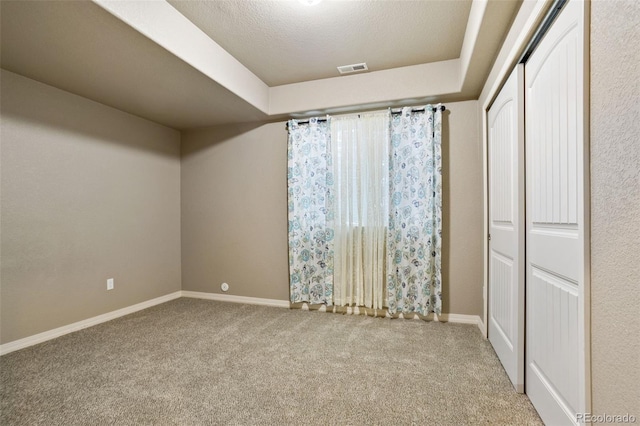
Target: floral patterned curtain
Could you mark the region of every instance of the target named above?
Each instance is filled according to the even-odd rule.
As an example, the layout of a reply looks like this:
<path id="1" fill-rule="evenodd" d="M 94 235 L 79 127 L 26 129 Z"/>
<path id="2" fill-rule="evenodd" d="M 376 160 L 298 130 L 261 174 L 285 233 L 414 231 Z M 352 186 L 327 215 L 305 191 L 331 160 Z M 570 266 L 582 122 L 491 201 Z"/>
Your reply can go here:
<path id="1" fill-rule="evenodd" d="M 389 163 L 389 182 L 390 210 L 387 246 L 387 301 L 390 314 L 415 312 L 427 316 L 431 311 L 441 315 L 441 230 L 442 226 L 441 133 L 441 109 L 427 105 L 424 112 L 412 112 L 412 108 L 403 108 L 401 114 L 393 116 L 391 122 L 391 153 Z"/>
<path id="2" fill-rule="evenodd" d="M 333 206 L 333 187 L 330 120 L 321 122 L 313 117 L 308 124 L 300 124 L 295 120 L 288 121 L 288 229 L 290 285 L 290 299 L 291 303 L 306 302 L 313 304 L 333 304 Z"/>

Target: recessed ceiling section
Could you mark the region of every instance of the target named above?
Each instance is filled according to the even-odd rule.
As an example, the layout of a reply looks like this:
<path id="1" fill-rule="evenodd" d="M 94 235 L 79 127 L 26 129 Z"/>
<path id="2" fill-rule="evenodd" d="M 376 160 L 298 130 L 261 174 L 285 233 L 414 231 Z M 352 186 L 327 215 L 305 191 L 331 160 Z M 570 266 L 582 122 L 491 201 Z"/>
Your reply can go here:
<path id="1" fill-rule="evenodd" d="M 48 2 L 44 1 L 11 1 L 1 0 L 1 60 L 2 68 L 138 116 L 179 129 L 208 126 L 229 122 L 262 120 L 268 116 L 254 107 L 110 14 L 94 3 L 85 1 Z"/>
<path id="2" fill-rule="evenodd" d="M 517 0 L 325 1 L 311 8 L 296 1 L 249 0 L 235 1 L 121 1 L 101 0 L 70 2 L 1 0 L 1 68 L 180 130 L 228 123 L 257 121 L 330 112 L 346 112 L 428 102 L 477 99 L 484 81 L 521 2 Z M 338 65 L 366 63 L 368 71 L 340 76 Z"/>
<path id="3" fill-rule="evenodd" d="M 325 1 L 311 8 L 296 1 L 248 0 L 240 1 L 168 0 L 171 5 L 270 86 L 275 86 L 338 76 L 336 65 L 366 62 L 370 72 L 419 64 L 443 61 L 459 58 L 471 7 L 471 0 L 439 1 Z"/>

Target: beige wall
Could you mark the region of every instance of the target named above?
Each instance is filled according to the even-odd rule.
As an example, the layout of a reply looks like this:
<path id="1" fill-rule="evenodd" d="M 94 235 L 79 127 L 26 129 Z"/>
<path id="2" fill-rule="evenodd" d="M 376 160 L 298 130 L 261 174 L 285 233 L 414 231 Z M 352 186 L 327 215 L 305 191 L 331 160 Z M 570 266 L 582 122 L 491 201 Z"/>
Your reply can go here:
<path id="1" fill-rule="evenodd" d="M 284 122 L 258 125 L 230 125 L 184 132 L 182 142 L 182 274 L 183 290 L 220 293 L 220 283 L 227 282 L 230 286 L 229 294 L 284 300 L 288 300 L 287 217 L 286 163 L 287 135 Z M 482 311 L 482 165 L 479 139 L 476 101 L 448 103 L 444 123 L 444 247 L 443 251 L 444 311 L 459 314 L 480 315 Z"/>
<path id="2" fill-rule="evenodd" d="M 593 414 L 620 414 L 632 413 L 640 420 L 640 328 L 638 320 L 638 305 L 640 300 L 640 54 L 637 43 L 640 38 L 640 2 L 628 0 L 611 2 L 595 1 L 591 3 L 591 220 L 591 246 L 592 388 Z"/>
<path id="3" fill-rule="evenodd" d="M 444 290 L 443 291 L 443 311 L 448 313 L 474 315 L 482 316 L 483 308 L 483 186 L 482 161 L 482 149 L 477 111 L 478 101 L 447 103 L 446 118 L 443 122 L 443 249 L 442 264 Z"/>
<path id="4" fill-rule="evenodd" d="M 287 197 L 286 163 L 287 149 L 287 133 L 283 122 L 269 124 L 217 126 L 209 129 L 183 132 L 181 177 L 182 197 L 182 274 L 183 290 L 220 293 L 220 284 L 225 281 L 230 285 L 229 294 L 272 299 L 288 300 Z"/>
<path id="5" fill-rule="evenodd" d="M 178 132 L 6 71 L 1 72 L 1 254 L 1 342 L 6 343 L 180 290 L 180 136 Z M 115 278 L 115 290 L 106 291 L 106 278 Z"/>
<path id="6" fill-rule="evenodd" d="M 230 294 L 284 300 L 288 299 L 286 180 L 286 131 L 284 123 L 231 125 L 183 133 L 182 168 L 179 155 L 180 136 L 178 132 L 17 75 L 2 70 L 1 183 L 1 315 L 0 342 L 6 343 L 180 290 L 219 292 L 222 281 L 231 284 Z M 445 207 L 443 264 L 445 312 L 478 315 L 481 311 L 481 188 L 476 101 L 449 104 L 444 123 L 444 189 Z M 115 278 L 115 290 L 106 291 L 106 278 Z M 184 253 L 181 260 L 180 231 Z"/>

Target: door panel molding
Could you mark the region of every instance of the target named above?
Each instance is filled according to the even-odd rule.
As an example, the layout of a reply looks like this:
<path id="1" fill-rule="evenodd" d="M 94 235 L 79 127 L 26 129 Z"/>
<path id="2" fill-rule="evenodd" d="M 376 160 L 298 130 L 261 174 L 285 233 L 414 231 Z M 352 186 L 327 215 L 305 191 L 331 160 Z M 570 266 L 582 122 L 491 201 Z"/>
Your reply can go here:
<path id="1" fill-rule="evenodd" d="M 589 226 L 588 221 L 588 141 L 586 137 L 587 108 L 585 104 L 586 35 L 585 28 L 588 4 L 578 0 L 569 0 L 525 65 L 526 139 L 527 249 L 526 274 L 526 392 L 544 422 L 548 424 L 577 424 L 576 414 L 590 411 L 588 314 L 589 310 L 588 287 Z"/>
<path id="2" fill-rule="evenodd" d="M 488 337 L 515 389 L 519 392 L 524 392 L 524 280 L 525 276 L 524 249 L 524 73 L 523 66 L 519 64 L 510 75 L 487 114 L 489 128 L 488 137 L 489 229 L 490 234 L 488 264 Z"/>

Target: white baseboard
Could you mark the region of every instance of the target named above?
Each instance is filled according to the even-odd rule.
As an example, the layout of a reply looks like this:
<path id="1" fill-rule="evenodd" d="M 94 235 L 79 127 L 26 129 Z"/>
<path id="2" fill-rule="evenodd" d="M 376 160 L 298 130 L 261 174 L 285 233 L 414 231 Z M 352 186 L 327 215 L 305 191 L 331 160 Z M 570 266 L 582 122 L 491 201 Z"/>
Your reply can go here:
<path id="1" fill-rule="evenodd" d="M 291 304 L 288 300 L 268 299 L 226 294 L 189 291 L 182 290 L 182 296 L 186 297 L 212 300 L 235 303 L 258 305 L 287 308 L 291 307 L 306 310 L 310 309 L 309 305 L 306 303 Z M 484 325 L 479 315 L 450 314 L 444 313 L 439 316 L 430 315 L 425 319 L 446 322 L 468 324 L 476 325 L 484 335 Z M 343 310 L 348 314 L 353 314 L 357 315 L 361 314 L 361 308 L 357 307 L 330 307 L 335 311 Z M 310 308 L 322 312 L 327 312 L 327 305 L 321 305 L 317 307 Z M 385 309 L 381 309 L 384 315 L 389 316 Z M 413 319 L 421 319 L 421 317 L 416 315 Z M 369 311 L 373 309 L 363 308 Z M 403 318 L 402 313 L 398 317 Z"/>
<path id="2" fill-rule="evenodd" d="M 480 316 L 476 315 L 452 314 L 441 314 L 437 319 L 444 322 L 459 323 L 468 324 L 472 324 L 477 326 L 482 334 L 486 337 L 484 330 L 485 330 L 484 324 Z"/>
<path id="3" fill-rule="evenodd" d="M 426 317 L 419 315 L 412 315 L 407 317 L 407 319 L 415 319 L 419 320 L 424 319 L 445 322 L 468 324 L 476 325 L 480 330 L 482 334 L 486 337 L 484 332 L 485 328 L 482 319 L 477 315 L 452 314 L 444 313 L 440 315 L 431 314 Z M 328 308 L 324 305 L 310 307 L 307 303 L 298 303 L 291 306 L 297 308 L 304 310 L 316 310 L 320 312 L 327 312 L 327 308 L 330 311 L 358 315 L 362 313 L 374 316 L 380 314 L 386 317 L 392 316 L 387 312 L 386 308 L 375 310 L 370 308 L 352 307 L 341 307 L 333 306 Z M 401 312 L 398 316 L 400 318 L 405 318 Z"/>
<path id="4" fill-rule="evenodd" d="M 0 345 L 0 356 L 31 346 L 86 328 L 102 323 L 160 304 L 182 297 L 212 300 L 226 302 L 286 308 L 293 307 L 289 300 L 268 299 L 225 294 L 189 291 L 178 291 L 156 298 L 114 311 L 64 326 L 21 339 Z M 476 315 L 448 314 L 442 314 L 438 316 L 431 315 L 426 318 L 444 322 L 471 324 L 476 324 L 484 336 L 485 327 L 480 317 Z M 360 307 L 346 307 L 346 314 L 360 314 Z M 292 305 L 304 310 L 310 310 L 307 303 Z M 327 307 L 323 305 L 316 309 L 326 313 Z M 413 319 L 422 319 L 416 315 Z M 384 316 L 390 316 L 386 311 Z"/>
<path id="5" fill-rule="evenodd" d="M 289 308 L 291 303 L 287 300 L 267 299 L 243 296 L 215 293 L 188 291 L 182 290 L 182 297 L 194 298 L 211 300 L 236 303 L 276 307 Z"/>
<path id="6" fill-rule="evenodd" d="M 177 291 L 172 293 L 127 307 L 60 327 L 44 332 L 0 345 L 0 356 L 31 346 L 77 331 L 127 315 L 147 308 L 173 300 L 181 297 L 181 291 Z"/>

